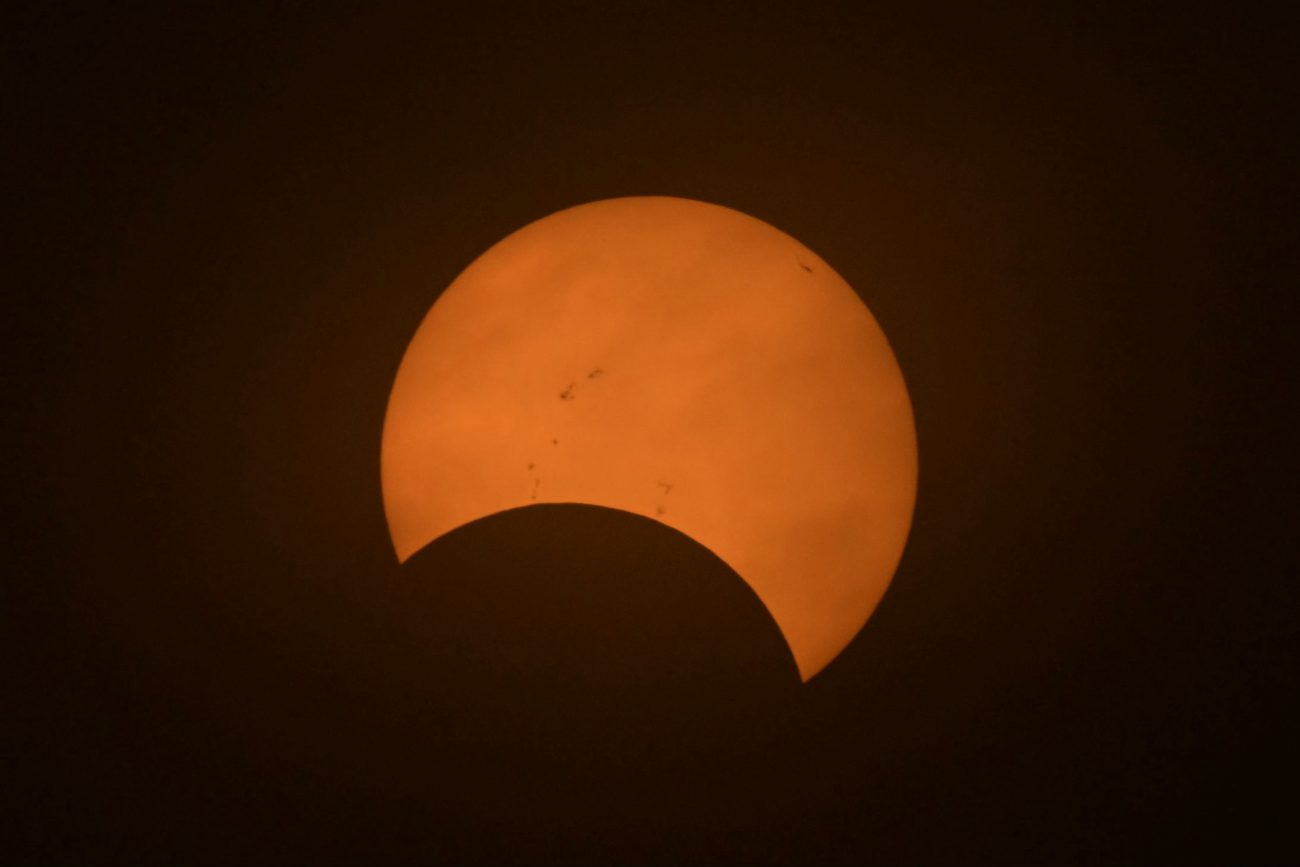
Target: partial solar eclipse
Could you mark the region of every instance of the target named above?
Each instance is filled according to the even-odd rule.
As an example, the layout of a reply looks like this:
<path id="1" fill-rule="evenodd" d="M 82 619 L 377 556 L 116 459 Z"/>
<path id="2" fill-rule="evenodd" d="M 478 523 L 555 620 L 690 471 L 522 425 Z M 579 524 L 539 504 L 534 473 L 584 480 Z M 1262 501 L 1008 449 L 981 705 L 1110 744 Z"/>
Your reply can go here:
<path id="1" fill-rule="evenodd" d="M 388 404 L 381 449 L 383 497 L 391 538 L 400 562 L 450 530 L 493 513 L 539 503 L 583 503 L 640 514 L 679 530 L 711 550 L 749 584 L 785 635 L 804 681 L 816 674 L 848 644 L 877 606 L 900 560 L 912 517 L 917 481 L 917 448 L 911 405 L 901 372 L 882 330 L 852 288 L 811 249 L 762 221 L 723 207 L 676 197 L 631 197 L 594 202 L 554 213 L 511 234 L 475 260 L 433 304 L 402 358 Z"/>

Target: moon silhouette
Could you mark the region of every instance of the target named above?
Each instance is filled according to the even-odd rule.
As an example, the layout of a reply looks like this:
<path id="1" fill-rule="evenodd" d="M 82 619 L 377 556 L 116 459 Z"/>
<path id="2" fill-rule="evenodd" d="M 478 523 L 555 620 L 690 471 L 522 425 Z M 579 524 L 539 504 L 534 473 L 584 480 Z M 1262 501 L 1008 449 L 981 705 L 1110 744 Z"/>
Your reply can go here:
<path id="1" fill-rule="evenodd" d="M 630 197 L 593 202 L 554 213 L 507 236 L 472 263 L 433 304 L 401 360 L 388 404 L 381 449 L 383 497 L 392 543 L 403 562 L 437 537 L 483 516 L 536 503 L 590 503 L 646 516 L 681 531 L 712 551 L 748 583 L 780 627 L 805 681 L 831 661 L 862 627 L 887 589 L 904 549 L 916 495 L 917 449 L 911 406 L 901 371 L 880 326 L 851 287 L 809 248 L 764 222 L 725 207 L 671 197 Z"/>

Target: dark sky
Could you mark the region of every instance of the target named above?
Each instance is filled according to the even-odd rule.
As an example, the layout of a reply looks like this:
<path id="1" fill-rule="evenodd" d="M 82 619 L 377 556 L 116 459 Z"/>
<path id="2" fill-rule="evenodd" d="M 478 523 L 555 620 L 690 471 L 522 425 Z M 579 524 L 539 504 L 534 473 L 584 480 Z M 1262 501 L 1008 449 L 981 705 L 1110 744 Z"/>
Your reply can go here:
<path id="1" fill-rule="evenodd" d="M 5 763 L 0 848 L 7 860 L 154 863 L 377 861 L 1050 862 L 1294 860 L 1283 797 L 1293 764 L 1294 523 L 1279 454 L 1296 419 L 1283 352 L 1292 336 L 1296 171 L 1284 128 L 1294 109 L 1296 48 L 1277 6 L 1201 12 L 797 10 L 651 4 L 497 6 L 386 14 L 364 5 L 324 14 L 192 4 L 160 12 L 36 4 L 5 25 L 8 237 L 15 261 L 4 296 L 9 565 L 3 585 Z M 914 532 L 891 590 L 863 632 L 825 672 L 800 688 L 773 626 L 736 575 L 692 541 L 646 520 L 594 508 L 539 508 L 499 516 L 458 531 L 399 569 L 386 539 L 377 459 L 385 400 L 404 346 L 439 291 L 485 248 L 525 223 L 586 200 L 641 194 L 679 195 L 729 206 L 769 222 L 815 249 L 863 296 L 893 344 L 916 407 L 921 473 Z"/>

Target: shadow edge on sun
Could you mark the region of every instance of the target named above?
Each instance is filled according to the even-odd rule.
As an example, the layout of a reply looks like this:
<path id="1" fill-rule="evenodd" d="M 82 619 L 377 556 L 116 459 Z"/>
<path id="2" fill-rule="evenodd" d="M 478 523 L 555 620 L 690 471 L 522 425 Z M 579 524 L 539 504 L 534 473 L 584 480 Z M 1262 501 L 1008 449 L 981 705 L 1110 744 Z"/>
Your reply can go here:
<path id="1" fill-rule="evenodd" d="M 568 667 L 602 679 L 598 669 L 607 668 L 606 676 L 660 677 L 668 680 L 758 678 L 797 686 L 802 680 L 793 654 L 774 617 L 750 585 L 716 553 L 678 529 L 641 514 L 589 503 L 538 503 L 501 510 L 464 523 L 434 539 L 399 565 L 406 606 L 429 614 L 441 648 L 452 656 L 464 655 L 470 667 L 502 668 L 552 665 L 553 673 Z M 602 665 L 584 665 L 584 660 L 604 659 Z"/>

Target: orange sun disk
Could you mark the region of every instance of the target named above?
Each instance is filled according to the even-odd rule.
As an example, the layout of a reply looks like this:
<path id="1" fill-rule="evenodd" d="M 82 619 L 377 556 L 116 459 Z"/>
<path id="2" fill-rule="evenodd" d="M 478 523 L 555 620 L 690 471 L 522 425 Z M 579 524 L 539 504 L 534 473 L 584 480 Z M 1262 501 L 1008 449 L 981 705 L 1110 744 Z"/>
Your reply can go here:
<path id="1" fill-rule="evenodd" d="M 916 492 L 917 452 L 911 407 L 901 372 L 882 330 L 849 285 L 812 251 L 768 224 L 721 206 L 668 197 L 633 197 L 595 202 L 558 212 L 509 235 L 473 262 L 435 302 L 405 352 L 390 396 L 381 450 L 384 503 L 393 543 L 400 561 L 457 526 L 499 511 L 544 502 L 590 503 L 640 514 L 674 527 L 712 550 L 750 584 L 782 630 L 805 681 L 832 660 L 863 626 L 893 578 L 909 529 Z"/>

